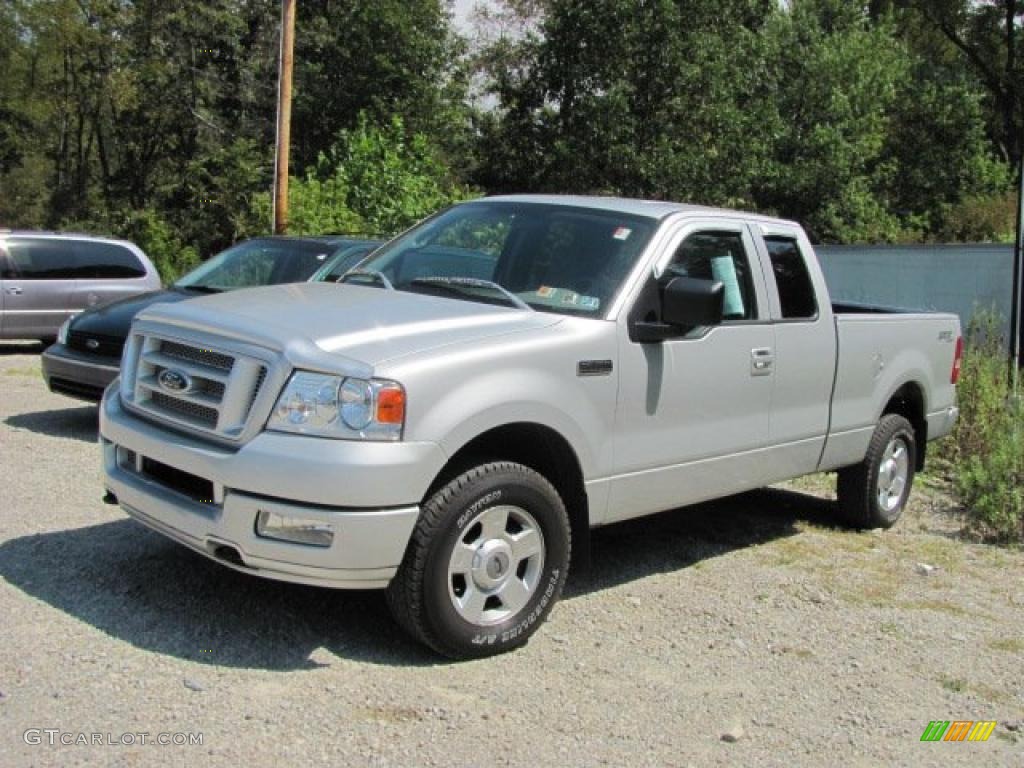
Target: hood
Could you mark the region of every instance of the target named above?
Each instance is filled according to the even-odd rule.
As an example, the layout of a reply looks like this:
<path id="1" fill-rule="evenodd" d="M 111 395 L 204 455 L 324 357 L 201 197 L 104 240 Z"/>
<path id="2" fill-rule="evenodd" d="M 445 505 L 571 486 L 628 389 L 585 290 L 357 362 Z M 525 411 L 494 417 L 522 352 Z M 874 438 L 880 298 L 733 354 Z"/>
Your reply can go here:
<path id="1" fill-rule="evenodd" d="M 156 303 L 176 302 L 196 297 L 200 293 L 179 289 L 165 289 L 136 295 L 82 311 L 72 322 L 72 328 L 77 332 L 123 338 L 127 338 L 132 320 L 140 311 Z"/>
<path id="2" fill-rule="evenodd" d="M 467 343 L 475 340 L 554 325 L 564 319 L 558 315 L 526 311 L 465 300 L 436 297 L 374 287 L 323 283 L 299 283 L 250 289 L 200 297 L 182 305 L 160 305 L 146 310 L 139 318 L 148 322 L 168 323 L 202 333 L 210 333 L 278 350 L 299 349 L 313 345 L 321 352 L 338 355 L 370 365 L 441 346 Z"/>

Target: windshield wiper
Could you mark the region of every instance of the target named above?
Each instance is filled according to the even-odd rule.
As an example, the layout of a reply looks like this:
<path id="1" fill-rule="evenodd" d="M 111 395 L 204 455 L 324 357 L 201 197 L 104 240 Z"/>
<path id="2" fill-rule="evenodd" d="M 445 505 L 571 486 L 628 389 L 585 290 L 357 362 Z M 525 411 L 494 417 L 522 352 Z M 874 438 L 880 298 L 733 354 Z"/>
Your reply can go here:
<path id="1" fill-rule="evenodd" d="M 357 277 L 369 277 L 380 283 L 388 290 L 394 291 L 395 289 L 390 280 L 381 272 L 374 270 L 350 270 L 335 280 L 338 284 L 347 282 L 349 278 Z"/>
<path id="2" fill-rule="evenodd" d="M 213 286 L 197 284 L 198 285 L 175 285 L 174 287 L 185 290 L 203 293 L 207 293 L 211 294 L 224 292 L 225 289 Z"/>
<path id="3" fill-rule="evenodd" d="M 467 293 L 457 289 L 461 286 L 473 288 L 486 288 L 497 292 L 513 306 L 519 309 L 534 312 L 533 308 L 519 297 L 496 282 L 482 279 L 465 277 L 452 277 L 430 276 L 416 278 L 411 281 L 410 285 L 424 285 L 455 289 L 450 292 L 461 297 L 467 297 Z"/>

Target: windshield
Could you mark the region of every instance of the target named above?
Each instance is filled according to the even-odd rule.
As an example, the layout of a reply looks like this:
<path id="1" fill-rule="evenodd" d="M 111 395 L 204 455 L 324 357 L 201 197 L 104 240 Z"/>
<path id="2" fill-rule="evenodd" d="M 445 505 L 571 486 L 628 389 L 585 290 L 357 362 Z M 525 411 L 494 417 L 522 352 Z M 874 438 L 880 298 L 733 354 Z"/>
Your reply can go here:
<path id="1" fill-rule="evenodd" d="M 334 250 L 330 244 L 307 240 L 269 239 L 255 239 L 239 243 L 216 255 L 178 280 L 174 286 L 199 290 L 213 290 L 224 291 L 256 286 L 306 281 L 322 267 Z"/>
<path id="2" fill-rule="evenodd" d="M 657 222 L 652 219 L 609 211 L 536 203 L 480 201 L 456 206 L 428 220 L 360 263 L 359 272 L 382 274 L 396 289 L 511 306 L 517 298 L 535 310 L 600 317 L 651 237 Z"/>

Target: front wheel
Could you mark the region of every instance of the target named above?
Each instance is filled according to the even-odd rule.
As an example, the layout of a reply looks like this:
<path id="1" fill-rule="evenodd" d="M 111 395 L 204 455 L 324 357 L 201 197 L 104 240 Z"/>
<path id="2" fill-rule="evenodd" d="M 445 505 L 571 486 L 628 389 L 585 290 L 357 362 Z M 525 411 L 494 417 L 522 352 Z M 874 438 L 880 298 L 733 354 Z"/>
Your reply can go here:
<path id="1" fill-rule="evenodd" d="M 838 476 L 838 497 L 841 514 L 848 524 L 860 528 L 889 528 L 899 520 L 907 503 L 914 477 L 916 462 L 916 443 L 914 429 L 903 416 L 889 414 L 882 417 L 872 436 L 865 459 L 861 463 L 840 470 Z"/>
<path id="2" fill-rule="evenodd" d="M 529 467 L 509 462 L 484 463 L 458 476 L 435 493 L 424 506 L 400 568 L 388 588 L 388 602 L 397 621 L 413 636 L 449 658 L 483 657 L 511 650 L 524 644 L 545 619 L 559 596 L 567 576 L 570 552 L 570 527 L 563 501 L 549 481 Z"/>

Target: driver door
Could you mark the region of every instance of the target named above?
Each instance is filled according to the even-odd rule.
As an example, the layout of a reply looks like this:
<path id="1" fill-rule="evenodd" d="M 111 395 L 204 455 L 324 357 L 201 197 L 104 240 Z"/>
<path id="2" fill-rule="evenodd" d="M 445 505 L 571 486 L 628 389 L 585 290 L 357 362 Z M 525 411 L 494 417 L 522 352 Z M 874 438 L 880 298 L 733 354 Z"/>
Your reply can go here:
<path id="1" fill-rule="evenodd" d="M 768 446 L 773 381 L 774 329 L 770 321 L 765 283 L 750 231 L 741 219 L 687 220 L 672 237 L 651 281 L 681 275 L 721 281 L 724 288 L 724 320 L 720 326 L 692 329 L 684 335 L 659 343 L 638 343 L 629 338 L 629 317 L 649 311 L 641 305 L 655 287 L 647 285 L 618 320 L 620 384 L 615 415 L 614 476 L 611 483 L 607 523 L 693 503 L 762 485 L 764 449 Z"/>

